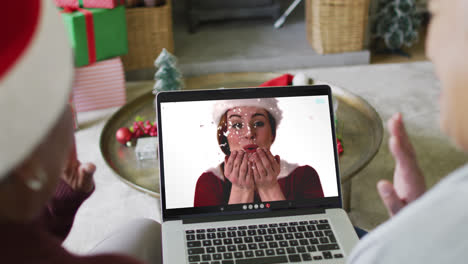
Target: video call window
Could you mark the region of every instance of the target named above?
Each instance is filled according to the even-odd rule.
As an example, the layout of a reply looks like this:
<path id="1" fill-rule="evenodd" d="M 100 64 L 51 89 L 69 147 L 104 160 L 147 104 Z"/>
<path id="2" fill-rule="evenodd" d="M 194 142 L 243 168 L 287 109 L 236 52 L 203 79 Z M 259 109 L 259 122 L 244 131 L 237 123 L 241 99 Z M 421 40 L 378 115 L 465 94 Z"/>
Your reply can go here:
<path id="1" fill-rule="evenodd" d="M 292 200 L 303 200 L 338 196 L 332 132 L 328 100 L 328 96 L 302 96 L 294 97 L 176 102 L 161 103 L 163 137 L 166 208 L 171 209 L 226 205 L 230 204 Z"/>

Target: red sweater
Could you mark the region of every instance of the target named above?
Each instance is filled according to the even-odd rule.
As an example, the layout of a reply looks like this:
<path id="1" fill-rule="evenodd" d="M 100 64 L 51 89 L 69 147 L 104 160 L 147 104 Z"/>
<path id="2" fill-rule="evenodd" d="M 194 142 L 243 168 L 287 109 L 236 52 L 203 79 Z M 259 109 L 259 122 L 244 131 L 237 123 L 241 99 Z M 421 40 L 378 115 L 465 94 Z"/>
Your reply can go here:
<path id="1" fill-rule="evenodd" d="M 311 167 L 306 165 L 295 168 L 288 176 L 279 178 L 278 182 L 286 200 L 303 200 L 324 197 L 320 179 L 316 171 Z M 217 175 L 211 171 L 207 171 L 200 176 L 197 182 L 195 192 L 194 205 L 195 207 L 204 206 L 215 206 L 224 204 L 228 204 L 232 184 L 227 178 Z M 254 202 L 261 202 L 260 198 L 257 192 L 254 193 Z"/>
<path id="2" fill-rule="evenodd" d="M 76 192 L 63 182 L 60 182 L 54 197 L 45 209 L 43 213 L 37 220 L 32 223 L 0 223 L 0 262 L 11 264 L 99 264 L 142 264 L 142 263 L 129 257 L 113 255 L 105 255 L 84 257 L 75 255 L 70 253 L 63 248 L 61 244 L 68 234 L 72 226 L 76 212 L 81 205 L 92 193 L 88 193 Z"/>

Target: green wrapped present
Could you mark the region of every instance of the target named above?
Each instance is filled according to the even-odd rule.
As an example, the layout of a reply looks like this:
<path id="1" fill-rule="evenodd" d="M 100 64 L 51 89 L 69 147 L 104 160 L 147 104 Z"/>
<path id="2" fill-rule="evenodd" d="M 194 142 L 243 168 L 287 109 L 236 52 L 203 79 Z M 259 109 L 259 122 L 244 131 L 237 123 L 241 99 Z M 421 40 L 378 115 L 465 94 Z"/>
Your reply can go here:
<path id="1" fill-rule="evenodd" d="M 119 56 L 124 55 L 128 52 L 128 46 L 125 11 L 125 6 L 120 6 L 113 9 L 97 9 L 66 8 L 62 10 L 62 17 L 68 30 L 69 36 L 75 55 L 75 66 L 78 67 L 89 65 L 95 62 L 104 60 Z"/>

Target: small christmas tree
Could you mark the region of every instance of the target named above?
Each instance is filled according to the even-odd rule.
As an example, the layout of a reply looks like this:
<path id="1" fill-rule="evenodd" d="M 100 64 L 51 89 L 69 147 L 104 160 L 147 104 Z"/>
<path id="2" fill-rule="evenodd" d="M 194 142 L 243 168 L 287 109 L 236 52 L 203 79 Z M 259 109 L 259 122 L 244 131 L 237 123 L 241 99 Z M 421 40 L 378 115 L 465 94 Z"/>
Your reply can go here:
<path id="1" fill-rule="evenodd" d="M 155 78 L 156 82 L 153 88 L 153 93 L 155 94 L 161 91 L 178 90 L 183 89 L 184 85 L 182 78 L 182 74 L 180 72 L 177 68 L 177 60 L 175 56 L 170 53 L 165 49 L 163 49 L 159 56 L 155 61 L 155 66 L 159 68 L 155 74 Z"/>
<path id="2" fill-rule="evenodd" d="M 417 13 L 415 0 L 378 0 L 378 10 L 372 30 L 374 37 L 383 39 L 384 42 L 388 49 L 392 51 L 399 51 L 404 45 L 408 47 L 412 46 L 412 44 L 418 41 L 418 30 L 421 24 L 421 18 Z"/>

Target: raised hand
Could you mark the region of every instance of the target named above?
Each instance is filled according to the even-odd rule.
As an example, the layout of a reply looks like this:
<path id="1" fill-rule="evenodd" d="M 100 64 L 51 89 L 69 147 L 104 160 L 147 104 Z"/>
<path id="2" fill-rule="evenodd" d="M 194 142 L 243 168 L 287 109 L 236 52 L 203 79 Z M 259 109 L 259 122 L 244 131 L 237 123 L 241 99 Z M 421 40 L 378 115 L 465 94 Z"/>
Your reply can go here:
<path id="1" fill-rule="evenodd" d="M 230 156 L 228 157 L 224 167 L 224 175 L 232 184 L 230 197 L 229 204 L 242 203 L 246 203 L 253 202 L 254 192 L 254 186 L 255 188 L 253 177 L 250 166 L 248 166 L 248 155 L 243 151 L 237 150 L 239 151 L 232 151 Z"/>
<path id="2" fill-rule="evenodd" d="M 67 184 L 75 191 L 83 192 L 87 193 L 91 192 L 94 188 L 94 181 L 93 176 L 96 169 L 95 165 L 92 163 L 88 163 L 82 164 L 77 158 L 76 149 L 74 144 L 73 148 L 70 153 L 69 158 L 64 171 L 61 176 L 62 180 Z"/>
<path id="3" fill-rule="evenodd" d="M 280 160 L 279 156 L 274 157 L 268 149 L 258 148 L 255 153 L 251 154 L 252 169 L 256 187 L 262 201 L 270 201 L 285 200 L 284 194 L 282 192 L 278 182 L 277 178 L 280 172 Z"/>
<path id="4" fill-rule="evenodd" d="M 422 195 L 426 190 L 425 180 L 422 172 L 418 164 L 415 152 L 406 131 L 403 123 L 401 114 L 397 113 L 390 118 L 387 123 L 390 135 L 389 142 L 389 147 L 395 162 L 395 168 L 393 180 L 393 184 L 386 180 L 380 180 L 377 185 L 377 188 L 380 196 L 390 215 L 392 216 L 399 212 L 402 208 Z"/>

